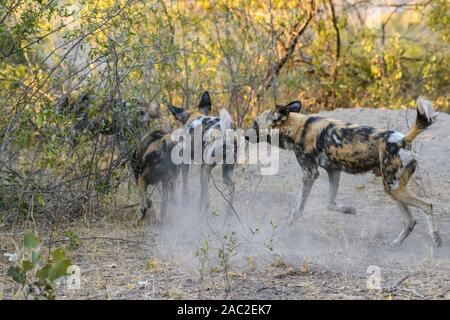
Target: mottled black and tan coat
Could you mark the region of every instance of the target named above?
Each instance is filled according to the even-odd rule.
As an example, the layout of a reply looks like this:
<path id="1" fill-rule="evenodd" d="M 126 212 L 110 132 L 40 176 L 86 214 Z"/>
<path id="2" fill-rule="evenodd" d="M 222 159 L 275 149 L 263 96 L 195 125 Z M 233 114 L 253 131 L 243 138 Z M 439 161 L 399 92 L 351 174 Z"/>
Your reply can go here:
<path id="1" fill-rule="evenodd" d="M 420 97 L 417 102 L 417 116 L 415 125 L 412 130 L 405 135 L 397 131 L 385 130 L 316 116 L 300 115 L 301 103 L 296 101 L 284 106 L 277 106 L 273 109 L 265 112 L 256 118 L 253 125 L 254 129 L 278 129 L 280 147 L 294 151 L 303 173 L 303 185 L 294 208 L 289 215 L 288 221 L 292 223 L 302 214 L 308 197 L 314 182 L 319 176 L 319 166 L 327 171 L 329 179 L 329 192 L 328 209 L 354 215 L 355 209 L 351 207 L 337 205 L 336 200 L 341 172 L 353 174 L 363 173 L 371 171 L 382 178 L 384 189 L 396 202 L 405 220 L 404 228 L 398 237 L 394 240 L 394 244 L 399 244 L 410 234 L 416 223 L 408 206 L 418 207 L 423 210 L 426 214 L 431 234 L 436 244 L 441 246 L 441 239 L 434 226 L 432 205 L 410 193 L 407 189 L 407 184 L 417 166 L 417 159 L 411 148 L 414 138 L 435 121 L 436 117 L 430 102 Z"/>
<path id="2" fill-rule="evenodd" d="M 166 215 L 168 206 L 169 196 L 173 196 L 174 190 L 174 186 L 179 170 L 179 166 L 175 165 L 171 158 L 171 153 L 174 146 L 175 145 L 171 138 L 171 133 L 164 133 L 163 131 L 157 130 L 146 135 L 140 142 L 132 156 L 131 165 L 136 182 L 139 190 L 140 212 L 140 218 L 144 219 L 148 210 L 152 210 L 152 217 L 158 225 Z M 146 192 L 149 185 L 156 185 L 162 183 L 162 199 L 159 213 L 154 211 L 151 199 L 147 198 Z"/>

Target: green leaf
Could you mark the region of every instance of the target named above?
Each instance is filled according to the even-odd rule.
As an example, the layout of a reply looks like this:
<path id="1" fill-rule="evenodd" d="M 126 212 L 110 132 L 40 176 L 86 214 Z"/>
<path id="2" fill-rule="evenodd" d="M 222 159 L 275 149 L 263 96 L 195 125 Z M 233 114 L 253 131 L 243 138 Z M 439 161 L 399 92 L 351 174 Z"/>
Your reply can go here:
<path id="1" fill-rule="evenodd" d="M 39 279 L 44 280 L 48 278 L 49 271 L 51 267 L 51 265 L 45 265 L 45 266 L 41 268 L 41 269 L 37 271 L 36 275 Z"/>
<path id="2" fill-rule="evenodd" d="M 57 262 L 65 258 L 65 251 L 61 248 L 56 248 L 52 253 L 52 255 L 54 262 Z"/>
<path id="3" fill-rule="evenodd" d="M 23 285 L 25 282 L 25 274 L 20 267 L 16 266 L 12 267 L 9 268 L 7 273 L 14 281 Z"/>
<path id="4" fill-rule="evenodd" d="M 67 269 L 71 264 L 69 259 L 63 259 L 56 262 L 54 263 L 48 271 L 48 280 L 53 281 L 61 277 L 69 275 L 68 274 Z"/>
<path id="5" fill-rule="evenodd" d="M 27 260 L 23 260 L 25 261 L 22 261 L 22 268 L 24 273 L 25 271 L 25 273 L 30 270 L 34 267 L 34 265 L 31 261 Z"/>
<path id="6" fill-rule="evenodd" d="M 40 193 L 37 197 L 38 204 L 42 207 L 44 207 L 44 203 L 43 198 L 41 194 Z"/>
<path id="7" fill-rule="evenodd" d="M 33 251 L 32 254 L 32 262 L 34 265 L 40 261 L 42 255 L 41 254 L 39 251 Z"/>
<path id="8" fill-rule="evenodd" d="M 28 232 L 27 235 L 26 233 L 22 242 L 22 246 L 27 249 L 35 249 L 40 246 L 41 243 L 40 242 L 37 236 L 32 233 L 33 232 Z"/>

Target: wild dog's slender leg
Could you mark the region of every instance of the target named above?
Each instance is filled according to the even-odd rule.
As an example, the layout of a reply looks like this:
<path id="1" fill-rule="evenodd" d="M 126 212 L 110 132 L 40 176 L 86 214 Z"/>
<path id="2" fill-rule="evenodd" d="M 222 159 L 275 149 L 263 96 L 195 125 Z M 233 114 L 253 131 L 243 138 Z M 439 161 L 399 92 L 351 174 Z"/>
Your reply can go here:
<path id="1" fill-rule="evenodd" d="M 183 180 L 182 185 L 182 189 L 183 197 L 182 195 L 183 203 L 184 205 L 188 205 L 190 200 L 188 187 L 189 173 L 189 164 L 183 164 L 181 165 L 182 175 L 182 180 Z"/>
<path id="2" fill-rule="evenodd" d="M 407 189 L 403 187 L 399 187 L 399 188 L 391 193 L 394 199 L 398 200 L 402 202 L 407 205 L 415 207 L 422 209 L 426 216 L 430 234 L 433 240 L 437 246 L 442 246 L 442 240 L 438 232 L 435 227 L 433 212 L 433 208 L 432 204 L 425 201 L 421 199 L 410 193 Z"/>
<path id="3" fill-rule="evenodd" d="M 333 170 L 327 170 L 329 181 L 329 198 L 328 207 L 327 205 L 328 210 L 333 211 L 341 212 L 345 214 L 355 214 L 356 210 L 352 207 L 348 206 L 343 206 L 337 205 L 336 200 L 339 186 L 341 171 Z"/>
<path id="4" fill-rule="evenodd" d="M 385 152 L 382 156 L 383 160 L 382 173 L 383 182 L 385 191 L 393 197 L 393 199 L 399 201 L 408 206 L 420 208 L 426 215 L 427 220 L 430 233 L 433 240 L 437 246 L 441 246 L 442 242 L 440 235 L 436 230 L 434 224 L 433 209 L 432 204 L 421 199 L 410 193 L 407 189 L 407 185 L 411 176 L 414 174 L 417 164 L 413 154 L 408 150 L 402 149 L 402 157 L 397 154 L 393 156 L 390 154 Z M 405 160 L 408 163 L 404 164 Z"/>
<path id="5" fill-rule="evenodd" d="M 232 177 L 234 170 L 234 164 L 223 164 L 222 167 L 222 176 L 223 180 L 227 187 L 227 194 L 228 196 L 227 201 L 229 202 L 227 206 L 227 214 L 231 206 L 232 205 L 234 200 L 234 196 L 235 184 L 232 178 Z"/>
<path id="6" fill-rule="evenodd" d="M 298 195 L 295 206 L 289 214 L 287 222 L 290 224 L 294 223 L 298 218 L 298 217 L 302 215 L 309 195 L 311 191 L 313 185 L 315 181 L 318 177 L 320 173 L 316 170 L 312 172 L 306 171 L 303 174 L 302 180 L 303 182 L 302 188 Z"/>
<path id="7" fill-rule="evenodd" d="M 414 228 L 416 224 L 416 222 L 414 219 L 412 214 L 407 205 L 400 201 L 396 201 L 398 207 L 404 219 L 404 225 L 403 229 L 396 239 L 392 242 L 393 245 L 397 245 L 401 243 L 407 238 Z"/>
<path id="8" fill-rule="evenodd" d="M 199 207 L 201 212 L 203 213 L 208 211 L 209 209 L 209 182 L 211 174 L 212 166 L 206 164 L 202 164 L 201 167 L 201 193 Z"/>
<path id="9" fill-rule="evenodd" d="M 172 176 L 169 182 L 168 181 L 169 187 L 169 192 L 168 190 L 169 196 L 169 205 L 171 204 L 175 206 L 177 206 L 178 202 L 178 200 L 176 196 L 175 187 L 176 185 L 173 177 Z"/>
<path id="10" fill-rule="evenodd" d="M 165 219 L 167 215 L 167 211 L 169 194 L 169 183 L 168 179 L 163 179 L 162 184 L 162 196 L 161 203 L 160 212 L 156 217 L 157 223 L 159 224 L 163 221 L 160 219 Z"/>
<path id="11" fill-rule="evenodd" d="M 140 216 L 138 219 L 142 221 L 145 217 L 148 209 L 152 206 L 152 204 L 151 200 L 147 199 L 146 194 L 147 186 L 148 186 L 145 180 L 144 171 L 144 174 L 139 177 L 138 180 L 139 201 L 140 203 Z"/>

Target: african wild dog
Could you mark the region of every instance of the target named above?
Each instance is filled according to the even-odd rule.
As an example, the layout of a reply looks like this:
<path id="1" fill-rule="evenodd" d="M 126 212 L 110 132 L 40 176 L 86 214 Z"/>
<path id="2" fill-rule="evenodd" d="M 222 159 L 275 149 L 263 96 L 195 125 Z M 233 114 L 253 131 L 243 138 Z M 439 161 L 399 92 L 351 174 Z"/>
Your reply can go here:
<path id="1" fill-rule="evenodd" d="M 411 151 L 412 142 L 418 135 L 435 121 L 437 115 L 434 111 L 431 102 L 420 97 L 417 101 L 417 116 L 415 126 L 405 135 L 399 132 L 386 130 L 318 117 L 299 114 L 302 105 L 298 100 L 284 106 L 277 106 L 273 109 L 266 111 L 255 119 L 253 126 L 257 132 L 261 129 L 279 129 L 280 147 L 294 151 L 303 173 L 303 185 L 295 206 L 288 216 L 288 223 L 293 223 L 302 213 L 314 182 L 319 176 L 318 166 L 327 170 L 329 181 L 329 191 L 328 210 L 350 214 L 355 214 L 355 208 L 337 205 L 336 201 L 341 171 L 354 174 L 372 171 L 376 175 L 382 177 L 385 192 L 395 200 L 405 220 L 404 228 L 392 244 L 399 244 L 410 234 L 416 223 L 408 206 L 418 207 L 425 212 L 430 232 L 435 244 L 440 247 L 442 241 L 434 226 L 432 204 L 416 197 L 408 191 L 406 185 L 415 171 L 417 164 L 415 154 Z"/>
<path id="2" fill-rule="evenodd" d="M 174 184 L 179 172 L 179 167 L 172 162 L 171 155 L 172 150 L 175 145 L 171 138 L 171 134 L 156 130 L 146 135 L 140 142 L 131 159 L 131 165 L 136 182 L 139 190 L 140 210 L 140 219 L 143 220 L 148 209 L 152 209 L 156 224 L 161 223 L 161 219 L 166 216 L 169 197 L 174 195 Z M 146 192 L 148 185 L 156 185 L 162 182 L 162 199 L 160 209 L 160 214 L 156 213 L 152 207 L 152 201 L 146 197 Z"/>
<path id="3" fill-rule="evenodd" d="M 185 141 L 190 144 L 191 154 L 188 160 L 193 160 L 201 165 L 201 182 L 200 209 L 203 213 L 209 210 L 209 192 L 208 187 L 212 169 L 219 164 L 222 166 L 222 175 L 223 181 L 226 185 L 229 196 L 228 202 L 232 204 L 234 192 L 234 183 L 232 178 L 236 156 L 235 145 L 228 131 L 233 129 L 231 117 L 225 109 L 221 109 L 219 117 L 208 116 L 211 109 L 211 100 L 207 90 L 201 97 L 197 110 L 187 110 L 171 105 L 168 106 L 170 111 L 183 126 L 183 127 L 190 136 L 190 141 Z M 183 191 L 184 203 L 189 203 L 188 191 L 189 164 L 185 163 L 181 165 L 183 178 Z M 214 160 L 216 150 L 221 150 L 224 159 L 219 163 Z M 200 153 L 200 158 L 195 154 L 195 150 Z M 198 132 L 199 139 L 196 137 Z"/>

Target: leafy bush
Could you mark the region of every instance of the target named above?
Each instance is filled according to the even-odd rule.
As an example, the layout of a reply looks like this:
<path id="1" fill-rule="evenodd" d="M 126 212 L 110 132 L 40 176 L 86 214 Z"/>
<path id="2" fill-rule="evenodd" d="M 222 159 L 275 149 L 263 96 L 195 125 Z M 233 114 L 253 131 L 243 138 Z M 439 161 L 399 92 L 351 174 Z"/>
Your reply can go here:
<path id="1" fill-rule="evenodd" d="M 13 264 L 8 270 L 7 275 L 20 286 L 20 292 L 25 299 L 55 299 L 55 289 L 58 283 L 68 275 L 68 269 L 71 265 L 70 260 L 65 257 L 65 251 L 60 248 L 53 250 L 49 261 L 45 262 L 41 252 L 41 243 L 38 237 L 29 231 L 25 235 L 20 245 L 20 252 L 17 254 L 10 254 L 9 259 Z"/>
<path id="2" fill-rule="evenodd" d="M 50 218 L 102 212 L 113 194 L 131 177 L 123 167 L 144 131 L 171 128 L 173 121 L 164 107 L 167 103 L 194 107 L 200 92 L 209 89 L 213 99 L 213 112 L 224 106 L 230 111 L 238 127 L 248 125 L 255 115 L 277 103 L 301 99 L 308 113 L 340 107 L 410 108 L 419 94 L 429 97 L 439 110 L 450 112 L 449 93 L 449 2 L 445 0 L 415 1 L 404 6 L 388 5 L 376 14 L 381 7 L 368 1 L 357 1 L 347 5 L 340 1 L 305 0 L 259 1 L 200 0 L 196 1 L 90 0 L 73 3 L 65 1 L 0 1 L 0 199 L 0 212 L 7 222 L 43 216 Z M 368 20 L 376 16 L 380 18 L 371 25 Z"/>

